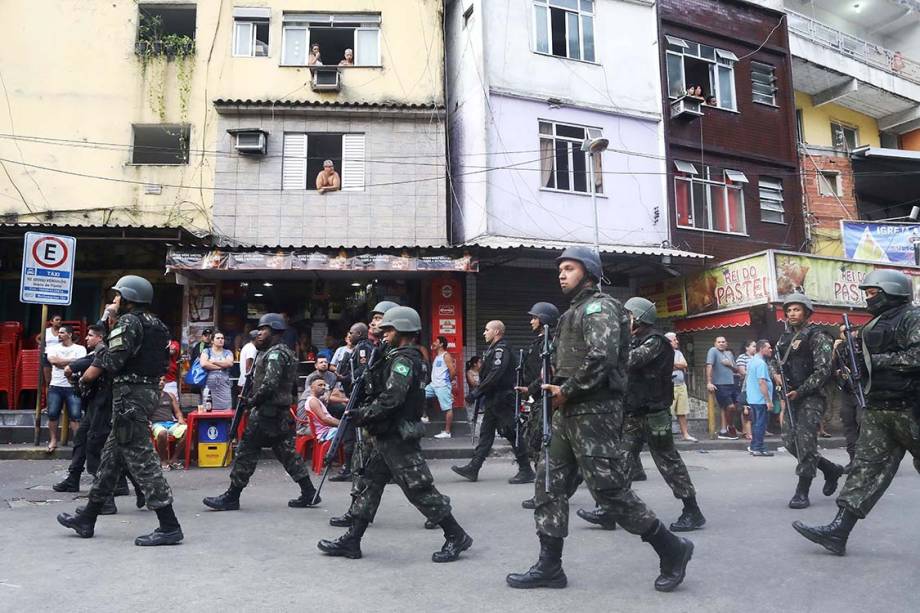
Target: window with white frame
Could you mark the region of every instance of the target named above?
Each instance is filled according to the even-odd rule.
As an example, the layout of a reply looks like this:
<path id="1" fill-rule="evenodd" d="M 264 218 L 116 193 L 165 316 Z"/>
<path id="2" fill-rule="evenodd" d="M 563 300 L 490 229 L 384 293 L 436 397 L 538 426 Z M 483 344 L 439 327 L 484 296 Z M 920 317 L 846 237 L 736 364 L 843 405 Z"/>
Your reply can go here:
<path id="1" fill-rule="evenodd" d="M 580 149 L 585 138 L 597 138 L 601 136 L 601 129 L 544 121 L 539 121 L 540 151 L 540 188 L 581 193 L 589 193 L 590 175 L 588 154 Z M 593 168 L 595 193 L 603 194 L 603 175 L 600 155 L 593 155 Z"/>
<path id="2" fill-rule="evenodd" d="M 776 106 L 776 95 L 777 89 L 775 85 L 776 81 L 775 70 L 774 66 L 760 62 L 752 61 L 751 66 L 752 90 L 752 99 L 754 102 Z"/>
<path id="3" fill-rule="evenodd" d="M 284 134 L 282 161 L 282 190 L 316 190 L 316 177 L 322 171 L 325 160 L 331 160 L 341 179 L 341 190 L 346 191 L 363 191 L 365 187 L 365 134 L 319 133 L 288 133 Z"/>
<path id="4" fill-rule="evenodd" d="M 381 66 L 380 49 L 380 14 L 306 13 L 285 13 L 283 17 L 281 65 L 290 66 L 323 65 L 356 66 Z"/>
<path id="5" fill-rule="evenodd" d="M 675 161 L 675 197 L 677 225 L 681 227 L 742 234 L 746 232 L 743 191 L 742 185 L 749 182 L 744 174 L 738 170 L 722 169 L 707 165 L 702 166 L 700 171 L 693 163 L 683 161 Z"/>
<path id="6" fill-rule="evenodd" d="M 254 8 L 236 7 L 233 12 L 234 24 L 233 32 L 232 53 L 233 57 L 267 57 L 269 53 L 269 40 L 270 8 Z"/>
<path id="7" fill-rule="evenodd" d="M 675 99 L 687 95 L 692 95 L 703 99 L 707 105 L 730 110 L 737 110 L 734 77 L 734 64 L 739 60 L 733 52 L 686 40 L 671 36 L 666 36 L 666 61 L 669 97 Z"/>
<path id="8" fill-rule="evenodd" d="M 835 171 L 819 171 L 817 176 L 820 196 L 842 196 L 841 181 L 840 173 Z"/>
<path id="9" fill-rule="evenodd" d="M 590 62 L 595 62 L 594 15 L 595 0 L 532 0 L 534 15 L 534 52 Z"/>
<path id="10" fill-rule="evenodd" d="M 781 180 L 776 178 L 762 177 L 759 180 L 759 197 L 760 203 L 761 221 L 773 223 L 785 223 L 784 213 L 783 185 Z"/>
<path id="11" fill-rule="evenodd" d="M 851 151 L 858 147 L 859 141 L 857 128 L 836 122 L 831 122 L 832 139 L 833 147 L 840 150 Z"/>

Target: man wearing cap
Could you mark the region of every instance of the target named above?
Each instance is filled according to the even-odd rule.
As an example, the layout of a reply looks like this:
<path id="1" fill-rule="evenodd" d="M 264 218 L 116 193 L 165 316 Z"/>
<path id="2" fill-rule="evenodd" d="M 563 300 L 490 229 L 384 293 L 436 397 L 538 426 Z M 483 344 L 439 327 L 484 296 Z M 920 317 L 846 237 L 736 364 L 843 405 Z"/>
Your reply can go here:
<path id="1" fill-rule="evenodd" d="M 315 490 L 309 475 L 309 468 L 294 447 L 294 430 L 290 407 L 295 396 L 297 371 L 297 360 L 295 354 L 283 341 L 282 335 L 287 326 L 281 314 L 269 313 L 260 318 L 254 343 L 259 352 L 251 372 L 252 382 L 250 396 L 241 400 L 251 411 L 230 472 L 230 486 L 226 492 L 218 496 L 203 498 L 203 505 L 218 511 L 238 510 L 240 495 L 256 468 L 263 447 L 269 447 L 290 476 L 300 487 L 300 496 L 287 502 L 289 507 L 298 508 L 313 507 Z"/>
<path id="2" fill-rule="evenodd" d="M 669 531 L 629 486 L 624 448 L 621 439 L 629 339 L 629 318 L 622 304 L 596 287 L 603 275 L 599 254 L 590 247 L 574 246 L 566 249 L 557 260 L 561 290 L 571 299 L 570 308 L 560 317 L 556 334 L 553 381 L 541 387 L 551 396 L 553 409 L 549 467 L 540 459 L 536 484 L 535 523 L 540 542 L 539 560 L 526 572 L 509 574 L 505 581 L 513 588 L 564 588 L 568 582 L 561 563 L 563 543 L 568 533 L 568 493 L 579 471 L 597 504 L 629 533 L 639 535 L 652 546 L 660 558 L 659 574 L 653 585 L 657 591 L 672 591 L 682 582 L 693 551 L 693 544 Z M 546 471 L 550 471 L 549 489 L 545 485 Z"/>
<path id="3" fill-rule="evenodd" d="M 117 292 L 113 305 L 119 316 L 107 339 L 108 349 L 96 358 L 80 379 L 81 388 L 90 385 L 102 375 L 112 378 L 112 427 L 103 449 L 101 462 L 86 506 L 74 515 L 63 513 L 57 516 L 59 523 L 76 531 L 80 537 L 93 537 L 96 520 L 105 502 L 113 493 L 117 482 L 124 469 L 134 476 L 143 491 L 148 508 L 156 512 L 160 525 L 153 532 L 136 538 L 135 545 L 142 546 L 174 545 L 183 541 L 183 534 L 173 509 L 173 497 L 151 442 L 148 421 L 155 409 L 159 398 L 158 381 L 166 373 L 169 357 L 167 348 L 170 338 L 169 330 L 158 318 L 147 310 L 153 299 L 153 286 L 145 279 L 130 274 L 119 279 L 113 288 Z"/>
<path id="4" fill-rule="evenodd" d="M 365 531 L 375 515 L 385 487 L 390 480 L 399 486 L 408 500 L 432 523 L 443 528 L 445 541 L 441 549 L 432 555 L 432 562 L 441 563 L 456 561 L 462 552 L 472 546 L 472 538 L 464 531 L 453 517 L 449 500 L 436 489 L 419 442 L 425 431 L 420 419 L 424 408 L 427 365 L 417 344 L 417 336 L 421 329 L 420 317 L 413 308 L 396 306 L 387 311 L 378 325 L 389 349 L 382 360 L 371 365 L 364 384 L 370 388 L 366 397 L 372 399 L 360 405 L 351 416 L 375 442 L 365 465 L 364 488 L 355 495 L 349 513 L 352 519 L 348 531 L 336 540 L 320 540 L 317 547 L 328 555 L 357 559 L 362 557 L 360 545 Z"/>
<path id="5" fill-rule="evenodd" d="M 868 382 L 865 387 L 866 407 L 853 465 L 837 501 L 838 513 L 829 525 L 811 527 L 797 521 L 792 525 L 801 535 L 838 555 L 844 555 L 849 534 L 858 520 L 865 518 L 890 485 L 906 452 L 912 453 L 914 468 L 920 472 L 920 322 L 920 307 L 911 306 L 912 287 L 911 280 L 901 272 L 892 270 L 875 270 L 865 277 L 859 288 L 865 291 L 868 311 L 875 317 L 860 330 L 860 337 Z"/>
<path id="6" fill-rule="evenodd" d="M 786 449 L 798 459 L 796 471 L 798 478 L 797 488 L 788 506 L 794 509 L 802 509 L 810 506 L 809 495 L 810 486 L 817 470 L 821 470 L 826 480 L 822 491 L 825 496 L 832 496 L 837 488 L 838 481 L 844 473 L 843 467 L 831 462 L 819 454 L 817 439 L 818 432 L 826 404 L 824 389 L 832 374 L 833 362 L 833 340 L 818 326 L 809 321 L 814 310 L 811 300 L 802 293 L 792 293 L 783 300 L 787 326 L 776 345 L 775 357 L 783 371 L 788 389 L 782 390 L 787 400 L 787 415 L 783 422 L 783 441 Z"/>

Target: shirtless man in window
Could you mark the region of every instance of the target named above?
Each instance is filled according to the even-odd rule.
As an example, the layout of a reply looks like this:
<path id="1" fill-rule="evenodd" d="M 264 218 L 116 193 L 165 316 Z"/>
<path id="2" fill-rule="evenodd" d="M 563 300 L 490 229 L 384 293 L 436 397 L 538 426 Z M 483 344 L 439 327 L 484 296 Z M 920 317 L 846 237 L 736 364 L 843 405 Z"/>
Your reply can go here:
<path id="1" fill-rule="evenodd" d="M 323 164 L 323 170 L 317 175 L 316 182 L 316 189 L 321 194 L 332 191 L 338 191 L 341 187 L 341 181 L 339 173 L 335 171 L 333 161 L 326 159 Z"/>

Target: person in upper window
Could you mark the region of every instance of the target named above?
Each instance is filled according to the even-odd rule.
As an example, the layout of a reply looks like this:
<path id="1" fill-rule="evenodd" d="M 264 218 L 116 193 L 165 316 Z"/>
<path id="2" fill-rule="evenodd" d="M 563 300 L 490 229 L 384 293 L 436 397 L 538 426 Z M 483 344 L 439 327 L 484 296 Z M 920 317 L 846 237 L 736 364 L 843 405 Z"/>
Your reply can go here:
<path id="1" fill-rule="evenodd" d="M 717 100 L 715 96 L 710 96 L 707 98 L 705 103 L 710 106 L 718 106 L 718 104 Z"/>
<path id="2" fill-rule="evenodd" d="M 313 44 L 307 59 L 309 65 L 323 65 L 321 58 L 320 48 L 318 44 Z"/>
<path id="3" fill-rule="evenodd" d="M 323 170 L 317 175 L 316 182 L 316 188 L 318 192 L 322 194 L 328 192 L 341 190 L 341 179 L 339 173 L 335 170 L 333 161 L 328 159 L 323 162 Z"/>
<path id="4" fill-rule="evenodd" d="M 344 57 L 339 63 L 340 66 L 354 66 L 354 54 L 352 49 L 346 49 L 344 52 Z"/>

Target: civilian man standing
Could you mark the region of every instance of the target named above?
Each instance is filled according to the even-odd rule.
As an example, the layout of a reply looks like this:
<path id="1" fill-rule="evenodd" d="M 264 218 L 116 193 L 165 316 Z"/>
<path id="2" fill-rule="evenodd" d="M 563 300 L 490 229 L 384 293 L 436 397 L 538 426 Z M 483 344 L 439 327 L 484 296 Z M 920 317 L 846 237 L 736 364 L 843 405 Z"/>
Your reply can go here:
<path id="1" fill-rule="evenodd" d="M 672 374 L 673 394 L 674 395 L 671 410 L 672 415 L 676 416 L 681 430 L 682 440 L 690 442 L 699 442 L 696 438 L 689 434 L 688 426 L 689 400 L 686 382 L 686 372 L 689 368 L 685 357 L 679 348 L 679 342 L 677 336 L 674 332 L 667 332 L 664 336 L 668 339 L 674 351 L 674 362 Z"/>
<path id="2" fill-rule="evenodd" d="M 766 340 L 759 340 L 756 344 L 756 352 L 747 365 L 747 374 L 745 380 L 747 401 L 753 412 L 752 419 L 752 441 L 750 447 L 750 454 L 757 457 L 769 457 L 775 455 L 771 452 L 767 451 L 764 440 L 766 431 L 768 415 L 768 407 L 772 406 L 773 384 L 766 361 L 770 359 L 773 353 L 771 343 Z"/>
<path id="3" fill-rule="evenodd" d="M 738 391 L 735 381 L 734 376 L 737 371 L 733 354 L 727 350 L 727 341 L 725 337 L 720 336 L 715 339 L 714 346 L 707 352 L 706 365 L 707 389 L 715 394 L 715 398 L 721 412 L 721 428 L 718 434 L 719 439 L 733 440 L 738 438 L 737 432 L 732 422 L 734 412 L 738 399 Z"/>

